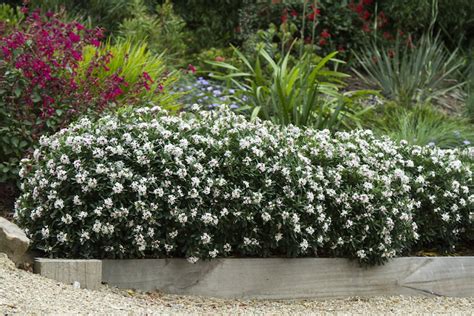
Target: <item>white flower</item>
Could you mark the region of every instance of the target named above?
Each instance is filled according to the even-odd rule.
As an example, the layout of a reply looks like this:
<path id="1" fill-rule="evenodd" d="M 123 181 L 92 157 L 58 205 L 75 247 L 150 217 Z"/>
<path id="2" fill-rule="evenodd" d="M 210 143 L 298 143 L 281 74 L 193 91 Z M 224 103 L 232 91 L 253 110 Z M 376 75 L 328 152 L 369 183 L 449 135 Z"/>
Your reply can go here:
<path id="1" fill-rule="evenodd" d="M 186 215 L 184 213 L 180 213 L 178 216 L 178 221 L 182 224 L 186 223 L 188 219 Z"/>
<path id="2" fill-rule="evenodd" d="M 362 259 L 366 258 L 367 255 L 366 254 L 365 250 L 358 250 L 356 253 L 359 258 Z"/>
<path id="3" fill-rule="evenodd" d="M 306 239 L 302 239 L 304 240 L 300 243 L 300 247 L 304 253 L 305 250 L 306 251 L 309 246 L 308 241 Z"/>
<path id="4" fill-rule="evenodd" d="M 190 256 L 192 257 L 188 257 L 187 260 L 189 262 L 193 264 L 194 264 L 199 261 L 199 258 L 198 257 Z"/>
<path id="5" fill-rule="evenodd" d="M 226 216 L 229 212 L 228 212 L 227 208 L 223 208 L 220 213 L 221 218 L 222 217 Z"/>
<path id="6" fill-rule="evenodd" d="M 83 231 L 82 232 L 80 236 L 81 241 L 88 240 L 90 239 L 90 235 L 89 232 Z"/>
<path id="7" fill-rule="evenodd" d="M 68 240 L 67 233 L 61 232 L 57 234 L 57 238 L 58 242 L 63 243 L 67 241 Z"/>
<path id="8" fill-rule="evenodd" d="M 225 252 L 230 252 L 232 249 L 231 245 L 227 243 L 223 246 Z"/>
<path id="9" fill-rule="evenodd" d="M 64 201 L 61 199 L 57 199 L 54 204 L 54 207 L 58 209 L 62 209 L 64 206 Z"/>
<path id="10" fill-rule="evenodd" d="M 275 235 L 275 239 L 277 242 L 281 240 L 283 237 L 282 233 L 278 233 Z"/>
<path id="11" fill-rule="evenodd" d="M 218 250 L 214 249 L 213 251 L 209 251 L 209 255 L 212 259 L 213 258 L 217 257 L 218 253 Z"/>
<path id="12" fill-rule="evenodd" d="M 99 233 L 100 232 L 102 227 L 102 223 L 100 221 L 96 220 L 92 228 L 93 231 L 97 233 Z"/>
<path id="13" fill-rule="evenodd" d="M 112 208 L 113 204 L 113 203 L 112 199 L 108 198 L 107 197 L 104 201 L 104 203 L 105 207 L 109 209 Z"/>
<path id="14" fill-rule="evenodd" d="M 69 157 L 67 155 L 63 154 L 60 158 L 60 162 L 63 164 L 69 164 L 70 162 Z"/>
<path id="15" fill-rule="evenodd" d="M 83 218 L 87 217 L 88 213 L 83 211 L 82 211 L 78 214 L 78 218 L 80 219 L 84 219 Z"/>
<path id="16" fill-rule="evenodd" d="M 65 223 L 65 224 L 69 224 L 72 223 L 72 216 L 70 214 L 66 214 L 66 215 L 61 217 L 61 221 Z"/>
<path id="17" fill-rule="evenodd" d="M 204 224 L 209 225 L 209 224 L 216 225 L 217 225 L 219 220 L 218 220 L 217 216 L 213 215 L 210 213 L 205 213 L 205 214 L 201 216 L 201 220 L 202 220 Z"/>
<path id="18" fill-rule="evenodd" d="M 75 205 L 81 205 L 83 204 L 78 195 L 75 195 L 73 199 L 74 206 Z"/>
<path id="19" fill-rule="evenodd" d="M 264 211 L 261 215 L 263 221 L 266 222 L 270 221 L 271 219 L 271 215 L 269 213 L 265 212 Z"/>
<path id="20" fill-rule="evenodd" d="M 117 194 L 121 193 L 122 192 L 124 187 L 123 186 L 122 184 L 117 182 L 117 183 L 114 184 L 113 188 L 112 188 L 114 193 Z"/>
<path id="21" fill-rule="evenodd" d="M 446 222 L 448 222 L 450 219 L 450 215 L 447 213 L 443 213 L 442 216 L 442 220 Z"/>
<path id="22" fill-rule="evenodd" d="M 44 239 L 48 238 L 50 236 L 50 232 L 48 226 L 46 226 L 41 229 L 41 234 L 43 238 Z"/>
<path id="23" fill-rule="evenodd" d="M 203 233 L 205 234 L 201 235 L 201 240 L 203 244 L 209 244 L 211 242 L 211 238 L 207 233 Z"/>

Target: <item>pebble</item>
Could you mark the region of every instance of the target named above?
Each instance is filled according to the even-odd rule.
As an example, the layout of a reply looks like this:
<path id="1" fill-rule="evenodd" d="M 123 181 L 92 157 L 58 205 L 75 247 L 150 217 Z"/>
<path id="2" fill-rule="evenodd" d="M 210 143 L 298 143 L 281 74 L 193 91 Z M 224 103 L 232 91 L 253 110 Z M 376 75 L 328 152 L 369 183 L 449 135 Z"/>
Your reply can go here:
<path id="1" fill-rule="evenodd" d="M 359 297 L 325 300 L 306 299 L 302 300 L 243 300 L 208 298 L 193 296 L 182 296 L 166 294 L 157 292 L 147 293 L 130 290 L 124 290 L 103 286 L 98 290 L 93 291 L 59 283 L 23 270 L 16 269 L 12 262 L 0 253 L 0 314 L 6 315 L 19 314 L 97 314 L 120 315 L 199 314 L 219 315 L 238 314 L 278 315 L 305 314 L 389 314 L 474 314 L 474 298 L 422 297 L 397 296 L 364 298 Z"/>

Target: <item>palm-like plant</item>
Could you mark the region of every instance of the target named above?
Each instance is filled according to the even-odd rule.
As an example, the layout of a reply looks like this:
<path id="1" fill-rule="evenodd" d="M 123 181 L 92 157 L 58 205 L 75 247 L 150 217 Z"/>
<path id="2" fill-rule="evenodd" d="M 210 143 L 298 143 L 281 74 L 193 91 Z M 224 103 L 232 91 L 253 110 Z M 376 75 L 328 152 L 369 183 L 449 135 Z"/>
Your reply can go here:
<path id="1" fill-rule="evenodd" d="M 335 58 L 336 52 L 320 59 L 309 55 L 304 55 L 291 66 L 289 52 L 279 61 L 275 60 L 263 49 L 258 50 L 254 62 L 243 55 L 239 50 L 235 49 L 236 54 L 241 62 L 241 67 L 222 62 L 208 62 L 219 67 L 225 72 L 213 75 L 217 79 L 226 80 L 239 89 L 245 103 L 240 109 L 249 110 L 252 119 L 258 117 L 283 125 L 310 126 L 320 129 L 326 128 L 335 129 L 342 127 L 349 128 L 359 125 L 359 119 L 369 108 L 357 108 L 355 103 L 356 99 L 367 95 L 370 91 L 344 92 L 339 91 L 343 85 L 342 79 L 348 77 L 348 75 L 327 68 L 329 62 L 343 63 Z"/>

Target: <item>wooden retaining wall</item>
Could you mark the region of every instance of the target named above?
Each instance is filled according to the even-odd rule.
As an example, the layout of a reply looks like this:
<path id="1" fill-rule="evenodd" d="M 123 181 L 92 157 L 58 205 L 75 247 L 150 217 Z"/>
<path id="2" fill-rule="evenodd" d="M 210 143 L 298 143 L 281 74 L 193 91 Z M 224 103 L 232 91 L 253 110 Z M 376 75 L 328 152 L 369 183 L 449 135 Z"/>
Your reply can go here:
<path id="1" fill-rule="evenodd" d="M 168 293 L 233 298 L 289 299 L 294 298 L 325 298 L 355 296 L 400 295 L 452 296 L 461 297 L 474 296 L 474 257 L 406 257 L 393 259 L 385 265 L 365 268 L 359 266 L 357 262 L 336 258 L 256 259 L 218 259 L 191 264 L 181 259 L 102 260 L 102 281 L 113 286 L 151 291 L 158 290 Z"/>

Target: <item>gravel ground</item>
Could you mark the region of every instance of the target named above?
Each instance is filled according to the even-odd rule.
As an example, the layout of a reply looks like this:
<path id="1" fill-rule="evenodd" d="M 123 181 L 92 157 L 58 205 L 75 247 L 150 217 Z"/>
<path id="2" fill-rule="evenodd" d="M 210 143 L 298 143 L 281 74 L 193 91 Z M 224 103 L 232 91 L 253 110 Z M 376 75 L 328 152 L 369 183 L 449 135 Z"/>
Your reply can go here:
<path id="1" fill-rule="evenodd" d="M 397 297 L 354 298 L 331 300 L 288 300 L 284 301 L 248 300 L 230 300 L 185 296 L 181 296 L 158 293 L 142 293 L 121 290 L 104 286 L 100 290 L 94 291 L 83 289 L 77 289 L 16 268 L 4 255 L 0 253 L 0 314 L 8 315 L 13 314 L 115 314 L 124 315 L 147 314 L 205 314 L 209 315 L 222 314 L 263 314 L 267 315 L 312 314 L 424 314 L 474 314 L 474 298 L 453 298 Z"/>

